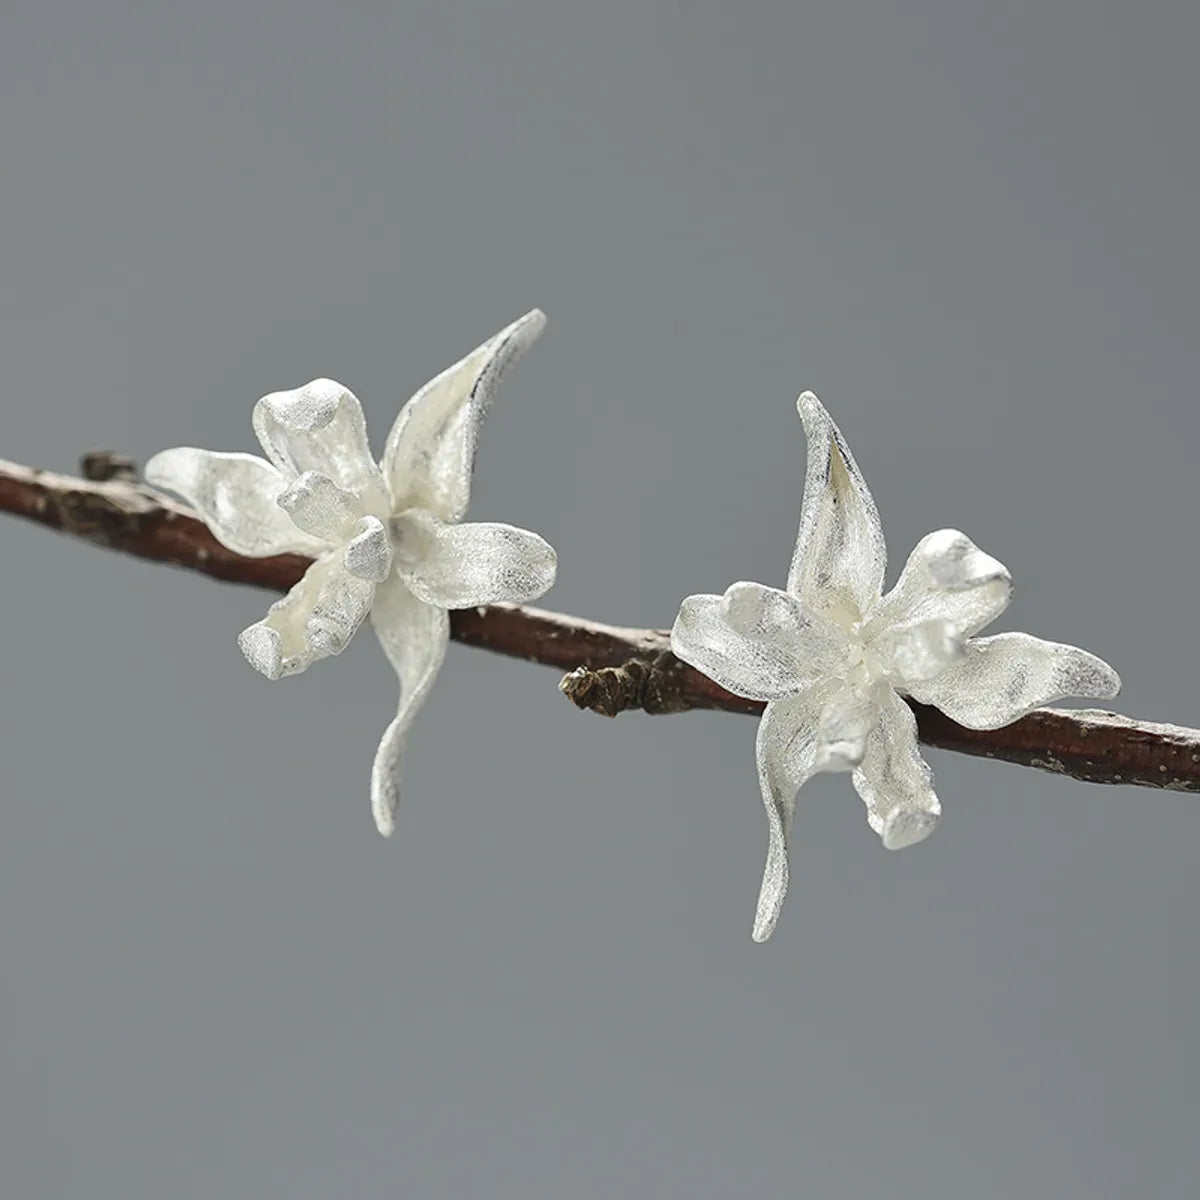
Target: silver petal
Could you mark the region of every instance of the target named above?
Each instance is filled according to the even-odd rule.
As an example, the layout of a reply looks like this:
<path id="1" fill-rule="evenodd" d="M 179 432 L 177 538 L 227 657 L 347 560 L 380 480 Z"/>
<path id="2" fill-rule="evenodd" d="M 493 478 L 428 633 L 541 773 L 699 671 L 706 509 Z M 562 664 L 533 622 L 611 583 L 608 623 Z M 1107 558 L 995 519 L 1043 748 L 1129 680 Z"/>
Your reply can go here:
<path id="1" fill-rule="evenodd" d="M 266 455 L 285 475 L 296 476 L 312 470 L 327 476 L 341 488 L 358 496 L 368 511 L 385 511 L 386 495 L 381 473 L 370 451 L 363 412 L 356 395 L 334 380 L 316 379 L 300 388 L 268 394 L 258 401 L 253 412 L 253 427 Z"/>
<path id="2" fill-rule="evenodd" d="M 776 926 L 789 885 L 788 839 L 795 809 L 797 791 L 817 770 L 818 722 L 821 711 L 838 684 L 828 681 L 817 685 L 805 694 L 768 703 L 758 728 L 756 743 L 756 756 L 761 790 L 769 827 L 769 846 L 753 929 L 753 939 L 758 942 L 767 941 Z"/>
<path id="3" fill-rule="evenodd" d="M 448 609 L 461 609 L 500 602 L 523 603 L 543 595 L 554 583 L 557 565 L 555 550 L 537 534 L 509 525 L 497 523 L 446 524 L 427 512 L 414 510 L 392 521 L 392 530 L 397 550 L 397 571 L 411 591 L 424 602 Z"/>
<path id="4" fill-rule="evenodd" d="M 926 535 L 912 551 L 896 584 L 872 614 L 863 635 L 868 638 L 894 625 L 915 625 L 924 621 L 941 618 L 951 622 L 959 636 L 970 637 L 1001 614 L 1009 604 L 1012 591 L 1011 577 L 1004 565 L 979 549 L 965 534 L 953 529 L 942 529 Z"/>
<path id="5" fill-rule="evenodd" d="M 533 343 L 545 327 L 545 315 L 534 309 L 423 386 L 403 407 L 388 437 L 381 466 L 392 497 L 393 512 L 413 507 L 429 510 L 444 521 L 459 521 L 467 510 L 480 426 L 502 375 Z"/>
<path id="6" fill-rule="evenodd" d="M 270 464 L 252 455 L 240 453 L 218 453 L 191 447 L 179 447 L 157 453 L 146 464 L 144 475 L 150 485 L 175 493 L 187 501 L 221 543 L 237 553 L 253 557 L 266 557 L 281 553 L 318 554 L 327 548 L 326 543 L 299 530 L 276 502 L 285 485 L 285 478 Z"/>
<path id="7" fill-rule="evenodd" d="M 806 391 L 797 402 L 808 440 L 808 460 L 799 532 L 788 578 L 788 591 L 798 596 L 811 611 L 826 614 L 845 626 L 859 621 L 878 602 L 886 567 L 886 549 L 879 517 L 873 498 L 841 432 L 814 394 Z"/>
<path id="8" fill-rule="evenodd" d="M 1026 633 L 1012 632 L 968 641 L 963 659 L 929 681 L 912 685 L 908 690 L 916 700 L 935 706 L 960 724 L 973 729 L 991 729 L 1005 726 L 1036 708 L 1066 696 L 1105 699 L 1116 697 L 1121 685 L 1119 676 L 1107 663 L 1079 647 L 1042 640 Z"/>
<path id="9" fill-rule="evenodd" d="M 361 514 L 362 505 L 356 495 L 341 488 L 328 476 L 316 471 L 306 471 L 291 481 L 278 497 L 278 504 L 298 528 L 329 543 L 345 540 Z"/>
<path id="10" fill-rule="evenodd" d="M 316 661 L 342 652 L 370 609 L 375 589 L 373 584 L 356 578 L 344 569 L 339 552 L 328 553 L 312 564 L 299 582 L 280 600 L 273 604 L 263 620 L 249 627 L 239 635 L 238 644 L 250 665 L 272 680 L 302 672 Z"/>
<path id="11" fill-rule="evenodd" d="M 399 679 L 400 695 L 397 714 L 384 733 L 374 760 L 371 781 L 372 811 L 378 831 L 387 838 L 394 832 L 394 816 L 400 798 L 400 766 L 408 728 L 425 699 L 443 661 L 449 638 L 449 620 L 446 610 L 419 601 L 395 576 L 377 588 L 372 624 L 381 644 Z"/>
<path id="12" fill-rule="evenodd" d="M 809 613 L 795 596 L 752 582 L 733 583 L 723 596 L 699 594 L 684 599 L 671 632 L 673 653 L 734 694 L 758 700 L 775 700 L 804 691 L 821 675 L 826 674 L 844 659 L 847 644 L 844 632 L 830 622 Z"/>
<path id="13" fill-rule="evenodd" d="M 931 771 L 919 752 L 915 716 L 902 698 L 889 688 L 881 704 L 878 721 L 868 741 L 862 762 L 852 776 L 854 785 L 867 807 L 868 821 L 888 849 L 899 849 L 916 843 L 931 834 L 941 815 L 941 806 L 933 789 Z"/>

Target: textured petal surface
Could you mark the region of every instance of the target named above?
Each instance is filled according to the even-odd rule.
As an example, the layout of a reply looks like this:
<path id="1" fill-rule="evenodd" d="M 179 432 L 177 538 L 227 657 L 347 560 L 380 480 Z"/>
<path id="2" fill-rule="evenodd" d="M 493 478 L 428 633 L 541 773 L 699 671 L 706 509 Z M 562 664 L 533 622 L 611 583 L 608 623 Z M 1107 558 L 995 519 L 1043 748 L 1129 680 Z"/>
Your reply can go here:
<path id="1" fill-rule="evenodd" d="M 870 652 L 874 662 L 894 686 L 907 688 L 908 684 L 930 679 L 944 671 L 963 656 L 965 642 L 954 623 L 946 618 L 932 618 L 911 623 L 888 627 L 870 643 Z"/>
<path id="2" fill-rule="evenodd" d="M 965 535 L 954 529 L 942 529 L 926 535 L 912 551 L 895 586 L 882 601 L 864 632 L 868 636 L 893 624 L 913 624 L 935 618 L 947 619 L 953 623 L 959 635 L 968 638 L 1000 615 L 1008 605 L 1012 590 L 1011 578 L 1005 566 L 982 551 Z"/>
<path id="3" fill-rule="evenodd" d="M 381 644 L 399 679 L 400 695 L 397 715 L 385 732 L 378 748 L 372 769 L 371 792 L 372 811 L 378 831 L 385 837 L 394 833 L 394 814 L 399 802 L 401 760 L 408 728 L 429 691 L 443 660 L 449 637 L 449 619 L 446 611 L 418 600 L 396 577 L 377 588 L 376 602 L 372 612 L 372 623 Z"/>
<path id="4" fill-rule="evenodd" d="M 797 694 L 844 659 L 846 644 L 844 633 L 823 618 L 811 616 L 793 595 L 755 583 L 734 583 L 723 596 L 699 594 L 684 599 L 671 634 L 673 653 L 732 693 L 752 699 L 773 700 Z"/>
<path id="5" fill-rule="evenodd" d="M 555 550 L 537 534 L 505 524 L 485 523 L 447 524 L 420 510 L 408 512 L 392 522 L 398 574 L 419 599 L 442 608 L 459 609 L 501 602 L 523 603 L 543 595 L 554 583 L 557 563 Z"/>
<path id="6" fill-rule="evenodd" d="M 356 494 L 371 511 L 385 511 L 386 494 L 378 466 L 371 455 L 361 404 L 352 392 L 333 380 L 319 378 L 297 389 L 272 393 L 261 398 L 254 408 L 253 427 L 267 457 L 290 478 L 312 470 L 327 476 L 342 489 Z"/>
<path id="7" fill-rule="evenodd" d="M 315 471 L 307 471 L 291 481 L 278 497 L 278 504 L 298 528 L 329 543 L 346 540 L 360 515 L 361 503 L 356 495 L 341 488 L 328 476 Z"/>
<path id="8" fill-rule="evenodd" d="M 769 846 L 753 930 L 754 941 L 767 941 L 776 926 L 789 884 L 788 839 L 794 813 L 797 790 L 816 772 L 817 730 L 820 713 L 838 684 L 824 681 L 803 695 L 768 703 L 758 728 L 756 754 L 761 790 L 769 827 Z"/>
<path id="9" fill-rule="evenodd" d="M 879 718 L 868 741 L 863 761 L 852 777 L 854 785 L 867 807 L 868 821 L 888 849 L 899 849 L 916 843 L 931 834 L 940 817 L 941 807 L 933 788 L 930 769 L 919 752 L 915 717 L 907 704 L 895 692 L 888 690 L 880 707 Z"/>
<path id="10" fill-rule="evenodd" d="M 1074 646 L 1045 641 L 1027 634 L 1014 632 L 968 641 L 962 660 L 932 680 L 909 688 L 913 698 L 936 707 L 963 726 L 976 729 L 991 729 L 1007 725 L 1035 708 L 1064 697 L 1110 699 L 1118 694 L 1121 680 L 1112 667 L 1094 655 Z"/>
<path id="11" fill-rule="evenodd" d="M 219 542 L 238 553 L 254 557 L 264 557 L 282 553 L 318 554 L 326 548 L 325 543 L 302 532 L 276 503 L 286 481 L 272 465 L 250 454 L 217 453 L 191 447 L 180 447 L 159 452 L 147 462 L 144 475 L 148 484 L 180 495 L 197 512 Z"/>
<path id="12" fill-rule="evenodd" d="M 845 683 L 833 693 L 822 709 L 818 723 L 818 744 L 815 763 L 817 770 L 835 772 L 853 770 L 862 762 L 869 737 L 878 719 L 881 697 L 886 688 L 876 683 L 855 684 Z"/>
<path id="13" fill-rule="evenodd" d="M 411 398 L 401 411 L 387 439 L 382 465 L 395 512 L 411 507 L 427 509 L 445 521 L 458 521 L 467 510 L 480 426 L 504 370 L 516 362 L 542 332 L 546 317 L 534 309 L 427 384 Z"/>
<path id="14" fill-rule="evenodd" d="M 265 619 L 243 631 L 238 640 L 247 661 L 267 678 L 275 679 L 305 671 L 313 662 L 342 652 L 370 609 L 375 585 L 356 578 L 347 572 L 340 561 L 341 556 L 336 550 L 317 560 L 288 594 L 271 606 Z"/>
<path id="15" fill-rule="evenodd" d="M 373 583 L 380 583 L 387 579 L 391 571 L 393 560 L 390 535 L 386 526 L 376 516 L 367 516 L 358 521 L 344 552 L 344 565 L 351 574 Z"/>
<path id="16" fill-rule="evenodd" d="M 810 610 L 831 616 L 843 624 L 858 622 L 879 599 L 886 567 L 886 549 L 876 505 L 843 437 L 815 394 L 804 393 L 797 402 L 808 440 L 808 461 L 799 533 L 788 578 L 788 590 L 799 597 Z"/>

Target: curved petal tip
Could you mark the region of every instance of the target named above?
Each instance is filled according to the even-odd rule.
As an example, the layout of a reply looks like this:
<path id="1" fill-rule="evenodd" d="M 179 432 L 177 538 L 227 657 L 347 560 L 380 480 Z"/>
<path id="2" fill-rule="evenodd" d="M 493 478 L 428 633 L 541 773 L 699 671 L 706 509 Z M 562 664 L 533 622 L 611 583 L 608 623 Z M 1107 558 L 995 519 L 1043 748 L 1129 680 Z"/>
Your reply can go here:
<path id="1" fill-rule="evenodd" d="M 766 942 L 773 933 L 778 922 L 789 885 L 789 867 L 786 834 L 781 825 L 771 821 L 767 859 L 757 905 L 752 935 L 753 940 L 758 943 Z"/>
<path id="2" fill-rule="evenodd" d="M 371 811 L 377 831 L 385 838 L 390 838 L 395 831 L 395 814 L 399 805 L 399 790 L 398 779 L 399 765 L 404 746 L 404 736 L 411 714 L 406 714 L 390 722 L 380 742 L 372 768 L 371 787 Z"/>
<path id="3" fill-rule="evenodd" d="M 814 392 L 810 391 L 805 391 L 797 398 L 796 407 L 805 428 L 806 434 L 811 436 L 818 422 L 830 420 L 827 410 Z"/>
<path id="4" fill-rule="evenodd" d="M 329 425 L 337 414 L 340 405 L 344 399 L 352 398 L 352 393 L 340 383 L 327 378 L 318 378 L 296 389 L 275 392 L 262 397 L 259 403 L 272 412 L 275 418 L 288 427 L 298 432 L 313 432 Z"/>
<path id="5" fill-rule="evenodd" d="M 1091 656 L 1095 661 L 1093 666 L 1096 691 L 1090 694 L 1091 698 L 1102 699 L 1112 699 L 1118 696 L 1123 686 L 1121 678 L 1115 669 L 1105 661 L 1095 656 Z"/>
<path id="6" fill-rule="evenodd" d="M 249 626 L 238 635 L 238 645 L 249 664 L 258 672 L 273 681 L 282 678 L 283 672 L 282 638 L 278 631 L 262 623 Z"/>
<path id="7" fill-rule="evenodd" d="M 386 839 L 391 838 L 395 831 L 395 821 L 393 812 L 377 807 L 372 811 L 378 833 Z"/>
<path id="8" fill-rule="evenodd" d="M 888 816 L 879 832 L 883 846 L 889 850 L 898 850 L 914 845 L 928 837 L 935 829 L 940 819 L 941 813 L 940 806 L 935 810 L 914 808 L 901 805 L 894 808 Z"/>
<path id="9" fill-rule="evenodd" d="M 547 321 L 544 311 L 535 307 L 525 314 L 509 327 L 509 332 L 514 335 L 519 335 L 527 342 L 531 343 L 535 339 L 544 331 Z"/>

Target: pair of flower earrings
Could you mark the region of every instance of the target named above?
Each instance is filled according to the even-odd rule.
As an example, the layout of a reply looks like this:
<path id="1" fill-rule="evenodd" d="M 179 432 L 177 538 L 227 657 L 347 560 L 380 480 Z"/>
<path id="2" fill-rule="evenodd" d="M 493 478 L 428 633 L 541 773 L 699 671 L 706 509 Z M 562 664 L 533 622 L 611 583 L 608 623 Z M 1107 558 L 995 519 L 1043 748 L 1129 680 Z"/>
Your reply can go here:
<path id="1" fill-rule="evenodd" d="M 850 771 L 872 827 L 891 850 L 913 845 L 933 831 L 941 812 L 905 695 L 933 706 L 969 729 L 996 729 L 1062 696 L 1112 698 L 1121 686 L 1115 670 L 1087 651 L 1020 633 L 974 636 L 1009 604 L 1012 580 L 1005 567 L 956 530 L 936 530 L 917 543 L 892 590 L 883 595 L 886 549 L 876 505 L 842 435 L 814 394 L 805 392 L 797 403 L 809 444 L 801 522 L 785 590 L 739 581 L 720 594 L 685 598 L 671 634 L 672 652 L 735 695 L 767 702 L 758 730 L 756 755 L 770 843 L 752 936 L 763 942 L 775 928 L 788 885 L 787 844 L 798 788 L 818 771 Z M 248 662 L 270 680 L 297 673 L 342 650 L 368 616 L 400 683 L 399 709 L 380 742 L 371 775 L 371 805 L 379 833 L 392 835 L 399 798 L 399 768 L 409 726 L 433 683 L 447 648 L 450 610 L 537 599 L 554 584 L 557 562 L 554 549 L 535 533 L 498 523 L 464 523 L 480 427 L 500 377 L 540 335 L 546 318 L 535 309 L 422 387 L 400 411 L 378 464 L 371 455 L 361 406 L 353 393 L 327 378 L 263 397 L 254 408 L 253 427 L 267 458 L 182 447 L 156 454 L 145 467 L 148 483 L 184 497 L 222 544 L 243 555 L 260 557 L 292 552 L 315 559 L 299 583 L 237 639 Z"/>

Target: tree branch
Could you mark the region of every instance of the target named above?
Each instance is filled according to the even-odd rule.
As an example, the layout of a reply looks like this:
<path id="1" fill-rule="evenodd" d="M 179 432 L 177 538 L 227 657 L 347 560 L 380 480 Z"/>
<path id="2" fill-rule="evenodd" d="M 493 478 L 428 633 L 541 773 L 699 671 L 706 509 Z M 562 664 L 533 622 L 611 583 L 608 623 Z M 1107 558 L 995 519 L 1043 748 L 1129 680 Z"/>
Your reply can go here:
<path id="1" fill-rule="evenodd" d="M 109 549 L 196 571 L 220 580 L 286 592 L 301 576 L 311 561 L 297 554 L 248 559 L 220 545 L 202 522 L 185 508 L 137 482 L 131 461 L 106 452 L 92 452 L 83 459 L 84 478 L 64 476 L 0 461 L 0 509 Z M 528 607 L 497 605 L 451 612 L 451 636 L 461 643 L 569 671 L 559 687 L 577 706 L 613 716 L 627 709 L 666 714 L 698 709 L 757 714 L 764 705 L 732 695 L 672 655 L 665 631 L 614 627 Z M 934 709 L 911 702 L 917 716 L 921 740 L 934 747 L 1021 764 L 1097 783 L 1122 783 L 1200 793 L 1200 730 L 1138 721 L 1099 710 L 1040 709 L 1004 728 L 990 731 L 967 730 Z"/>

